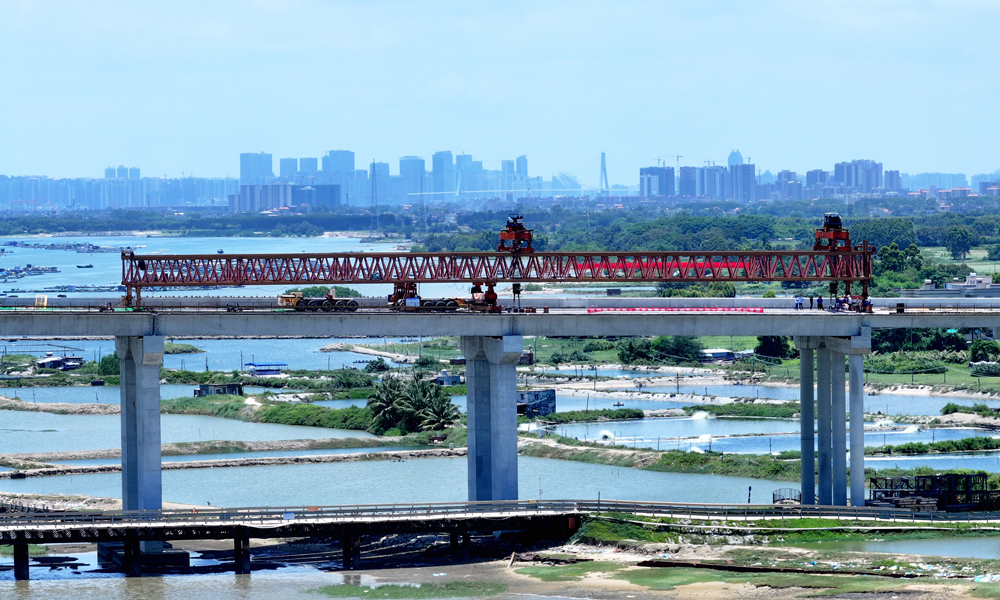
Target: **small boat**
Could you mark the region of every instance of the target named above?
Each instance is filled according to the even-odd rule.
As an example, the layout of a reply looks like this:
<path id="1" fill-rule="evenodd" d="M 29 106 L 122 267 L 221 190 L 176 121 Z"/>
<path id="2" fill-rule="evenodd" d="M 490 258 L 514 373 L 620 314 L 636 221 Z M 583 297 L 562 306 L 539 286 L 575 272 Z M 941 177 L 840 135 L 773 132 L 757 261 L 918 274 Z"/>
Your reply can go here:
<path id="1" fill-rule="evenodd" d="M 101 379 L 95 379 L 90 382 L 92 386 L 103 386 L 105 385 L 105 381 Z"/>
<path id="2" fill-rule="evenodd" d="M 84 265 L 76 265 L 76 267 L 82 269 L 93 268 L 93 264 L 88 264 Z"/>
<path id="3" fill-rule="evenodd" d="M 620 407 L 624 406 L 624 403 L 622 402 L 616 402 L 612 405 L 615 407 Z"/>
<path id="4" fill-rule="evenodd" d="M 218 249 L 217 252 L 219 254 L 224 254 L 224 250 L 222 249 Z"/>

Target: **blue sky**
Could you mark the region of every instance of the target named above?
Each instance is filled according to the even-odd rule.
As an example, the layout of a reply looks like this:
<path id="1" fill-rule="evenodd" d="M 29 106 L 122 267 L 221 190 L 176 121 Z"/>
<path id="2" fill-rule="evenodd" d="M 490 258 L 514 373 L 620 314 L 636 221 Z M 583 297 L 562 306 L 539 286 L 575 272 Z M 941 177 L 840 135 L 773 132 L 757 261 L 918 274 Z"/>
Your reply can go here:
<path id="1" fill-rule="evenodd" d="M 108 165 L 140 166 L 144 175 L 238 176 L 238 153 L 265 151 L 279 157 L 319 156 L 332 149 L 354 149 L 360 166 L 376 158 L 398 168 L 399 157 L 445 150 L 470 153 L 495 169 L 501 160 L 527 153 L 532 176 L 566 171 L 596 185 L 601 151 L 607 152 L 610 181 L 635 185 L 637 169 L 669 155 L 682 154 L 681 164 L 723 163 L 735 147 L 764 170 L 830 168 L 838 161 L 869 158 L 905 172 L 991 172 L 999 167 L 998 85 L 1000 3 L 992 0 L 632 1 L 250 1 L 0 1 L 0 174 L 42 174 L 55 177 L 100 176 Z"/>

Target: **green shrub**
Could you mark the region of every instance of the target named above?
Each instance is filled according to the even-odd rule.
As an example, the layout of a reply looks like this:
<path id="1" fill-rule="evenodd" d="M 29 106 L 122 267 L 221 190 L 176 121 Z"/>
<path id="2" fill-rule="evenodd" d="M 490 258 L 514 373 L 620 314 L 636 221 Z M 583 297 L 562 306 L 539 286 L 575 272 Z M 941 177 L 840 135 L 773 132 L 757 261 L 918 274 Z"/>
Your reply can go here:
<path id="1" fill-rule="evenodd" d="M 263 408 L 254 415 L 253 420 L 260 422 L 277 424 L 320 427 L 354 430 L 366 430 L 372 425 L 372 414 L 368 409 L 359 407 L 351 407 L 340 409 L 334 409 L 308 404 L 283 404 Z"/>
<path id="2" fill-rule="evenodd" d="M 615 347 L 614 343 L 606 340 L 591 340 L 586 343 L 583 348 L 583 352 L 588 353 L 598 351 L 602 351 L 613 350 Z"/>

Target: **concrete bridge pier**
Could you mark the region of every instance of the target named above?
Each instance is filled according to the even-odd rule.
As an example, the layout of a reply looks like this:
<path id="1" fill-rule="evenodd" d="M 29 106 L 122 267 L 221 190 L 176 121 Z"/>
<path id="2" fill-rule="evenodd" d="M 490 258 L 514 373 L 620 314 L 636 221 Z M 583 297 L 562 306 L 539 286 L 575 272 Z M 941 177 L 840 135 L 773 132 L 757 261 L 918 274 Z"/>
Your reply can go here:
<path id="1" fill-rule="evenodd" d="M 466 360 L 468 436 L 468 488 L 470 501 L 513 500 L 518 499 L 517 458 L 516 364 L 523 351 L 523 338 L 519 334 L 497 337 L 461 336 L 461 348 Z"/>
<path id="2" fill-rule="evenodd" d="M 850 471 L 856 475 L 851 478 L 850 488 L 852 504 L 863 506 L 864 496 L 863 355 L 869 352 L 871 347 L 870 328 L 863 326 L 860 335 L 848 337 L 808 336 L 795 337 L 795 343 L 801 353 L 800 372 L 802 476 L 802 504 L 812 504 L 810 491 L 813 487 L 813 469 L 809 468 L 812 458 L 812 417 L 810 404 L 813 396 L 812 383 L 813 351 L 816 355 L 816 442 L 818 458 L 818 504 L 846 506 L 848 486 L 847 473 L 847 409 L 845 395 L 845 357 L 849 370 L 850 430 L 856 434 L 851 436 Z"/>
<path id="3" fill-rule="evenodd" d="M 234 565 L 236 574 L 250 574 L 251 570 L 251 557 L 249 547 L 249 540 L 248 533 L 244 530 L 240 530 L 234 537 Z"/>
<path id="4" fill-rule="evenodd" d="M 14 560 L 14 576 L 16 581 L 29 580 L 29 547 L 27 541 L 18 541 L 13 544 Z"/>
<path id="5" fill-rule="evenodd" d="M 160 336 L 116 336 L 115 343 L 120 362 L 121 388 L 122 482 L 123 510 L 160 510 L 162 506 L 160 411 L 160 399 L 159 376 L 164 350 L 164 338 Z M 159 541 L 142 541 L 141 552 L 150 553 L 163 551 L 163 543 Z"/>
<path id="6" fill-rule="evenodd" d="M 800 421 L 801 479 L 801 505 L 814 505 L 816 500 L 815 491 L 815 434 L 814 366 L 815 344 L 810 342 L 815 338 L 802 338 L 803 342 L 796 340 L 800 353 Z"/>

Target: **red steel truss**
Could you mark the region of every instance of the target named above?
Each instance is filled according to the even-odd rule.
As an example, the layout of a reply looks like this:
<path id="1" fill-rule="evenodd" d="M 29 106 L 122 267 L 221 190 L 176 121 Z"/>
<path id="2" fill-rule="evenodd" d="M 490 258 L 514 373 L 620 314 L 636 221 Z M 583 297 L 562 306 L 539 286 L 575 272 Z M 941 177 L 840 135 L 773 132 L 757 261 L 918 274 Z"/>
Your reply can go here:
<path id="1" fill-rule="evenodd" d="M 872 278 L 872 259 L 876 250 L 864 244 L 852 249 L 837 251 L 754 251 L 730 253 L 664 252 L 617 253 L 563 252 L 512 253 L 508 252 L 464 253 L 368 253 L 209 255 L 148 255 L 122 254 L 122 283 L 126 288 L 128 301 L 143 288 L 167 286 L 232 286 L 262 284 L 458 283 L 488 282 L 498 283 L 563 282 L 731 282 L 754 281 L 838 281 L 868 283 Z"/>

